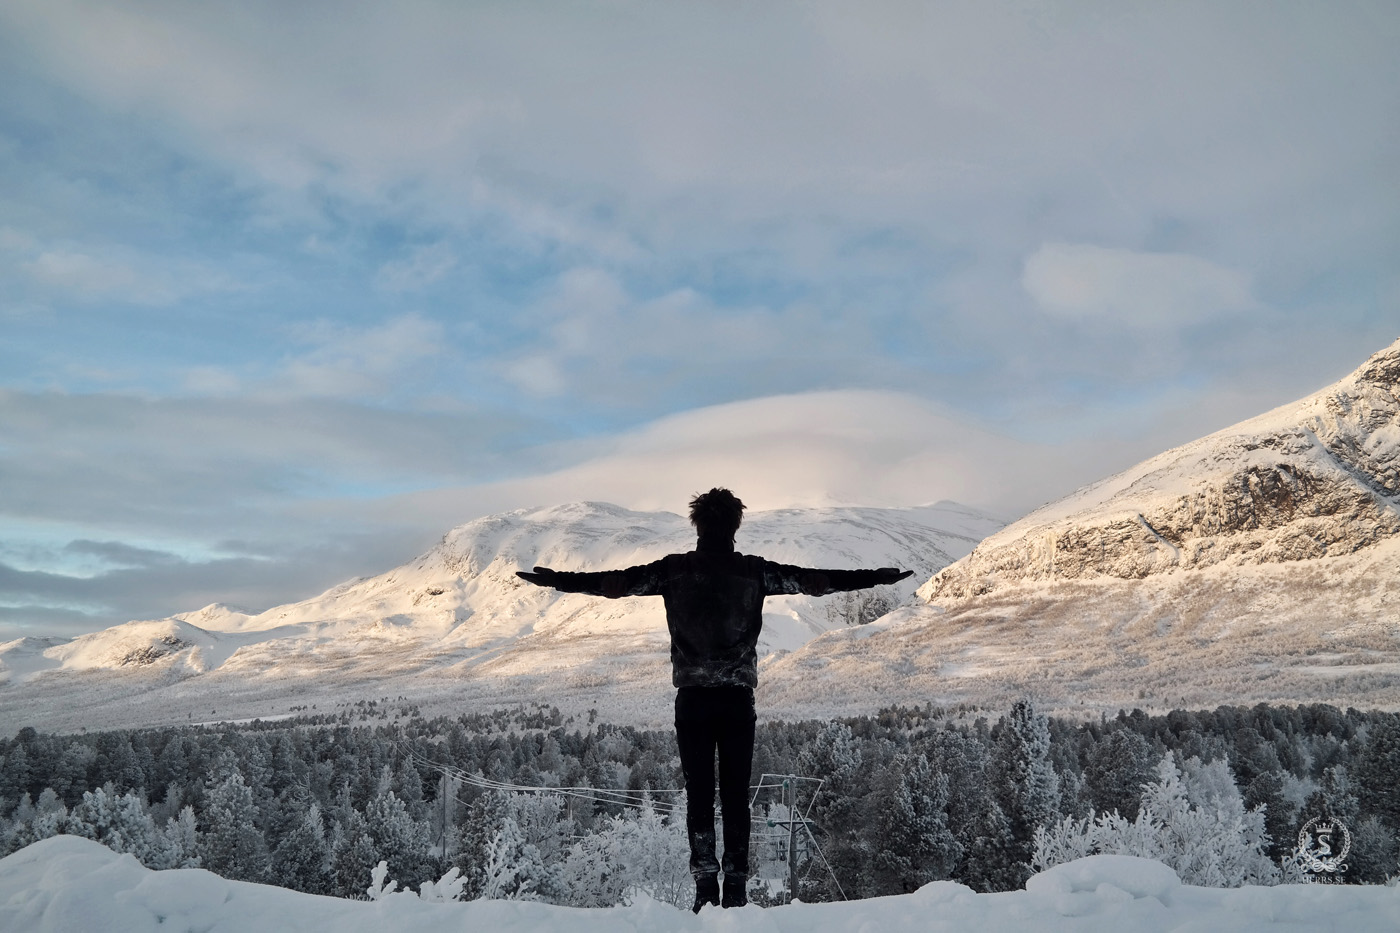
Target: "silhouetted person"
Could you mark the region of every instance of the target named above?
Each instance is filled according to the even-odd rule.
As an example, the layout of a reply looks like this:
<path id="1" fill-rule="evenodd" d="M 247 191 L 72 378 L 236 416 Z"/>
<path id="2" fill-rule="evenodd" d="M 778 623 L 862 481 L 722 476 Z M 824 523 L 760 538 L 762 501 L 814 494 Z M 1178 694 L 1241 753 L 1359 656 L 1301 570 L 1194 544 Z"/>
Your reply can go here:
<path id="1" fill-rule="evenodd" d="M 750 819 L 748 794 L 756 719 L 753 690 L 757 684 L 757 643 L 762 625 L 762 603 L 766 596 L 799 593 L 816 596 L 892 583 L 912 574 L 892 567 L 873 570 L 819 570 L 781 564 L 734 551 L 734 539 L 745 505 L 727 489 L 715 488 L 690 500 L 690 518 L 698 533 L 696 550 L 620 570 L 592 572 L 559 572 L 541 566 L 517 575 L 536 585 L 611 598 L 660 595 L 664 600 L 671 641 L 676 731 L 686 791 L 690 868 L 696 884 L 695 912 L 705 904 L 721 903 L 714 831 L 715 754 L 718 749 L 720 795 L 724 828 L 723 907 L 746 905 Z"/>

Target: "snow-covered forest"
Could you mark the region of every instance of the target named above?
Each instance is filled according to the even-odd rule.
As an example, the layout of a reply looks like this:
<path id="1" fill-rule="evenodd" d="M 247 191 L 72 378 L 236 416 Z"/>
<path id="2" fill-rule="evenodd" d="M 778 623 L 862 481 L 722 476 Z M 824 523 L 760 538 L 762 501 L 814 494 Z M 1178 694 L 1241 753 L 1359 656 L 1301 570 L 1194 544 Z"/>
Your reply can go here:
<path id="1" fill-rule="evenodd" d="M 0 744 L 0 855 L 58 834 L 81 835 L 134 855 L 149 868 L 202 867 L 226 877 L 353 899 L 401 886 L 430 898 L 519 899 L 602 908 L 644 897 L 685 907 L 691 898 L 674 734 L 570 720 L 548 707 L 424 720 L 407 706 L 373 703 L 345 713 L 239 726 L 202 726 L 53 736 L 26 729 Z M 984 893 L 1017 889 L 1036 871 L 1095 853 L 1146 856 L 1169 865 L 1186 884 L 1226 887 L 1302 879 L 1292 855 L 1300 828 L 1316 815 L 1340 819 L 1352 834 L 1343 882 L 1380 883 L 1396 874 L 1400 813 L 1400 715 L 1323 706 L 1230 708 L 1152 716 L 1137 711 L 1086 723 L 1047 718 L 1023 701 L 993 721 L 972 709 L 902 708 L 840 721 L 760 724 L 752 782 L 768 775 L 799 775 L 794 821 L 773 778 L 755 797 L 752 896 L 760 904 L 786 900 L 788 824 L 804 827 L 793 839 L 801 900 L 815 902 L 913 892 L 930 881 L 951 879 Z"/>

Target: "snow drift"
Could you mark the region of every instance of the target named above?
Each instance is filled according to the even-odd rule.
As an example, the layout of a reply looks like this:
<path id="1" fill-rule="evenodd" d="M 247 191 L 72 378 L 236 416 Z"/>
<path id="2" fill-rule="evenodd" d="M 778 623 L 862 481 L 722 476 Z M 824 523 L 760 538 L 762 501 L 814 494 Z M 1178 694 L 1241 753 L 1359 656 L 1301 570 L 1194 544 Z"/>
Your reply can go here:
<path id="1" fill-rule="evenodd" d="M 1364 933 L 1400 930 L 1400 888 L 1314 885 L 1212 889 L 1183 886 L 1170 868 L 1149 860 L 1125 856 L 1096 856 L 1060 865 L 1031 878 L 1023 891 L 982 896 L 954 882 L 934 882 L 909 895 L 831 904 L 797 904 L 763 910 L 755 906 L 730 911 L 708 908 L 697 916 L 645 899 L 624 907 L 591 910 L 514 901 L 431 902 L 405 891 L 373 901 L 348 901 L 225 879 L 197 868 L 155 872 L 94 842 L 74 836 L 55 836 L 0 859 L 0 928 L 38 933 L 151 933 L 162 930 L 219 930 L 225 933 L 263 933 L 286 930 L 350 933 L 477 930 L 582 933 L 625 930 L 665 931 L 754 930 L 784 933 L 859 933 L 873 929 L 934 931 L 1019 930 L 1043 933 L 1118 930 L 1138 933 L 1190 929 L 1229 933 L 1277 929 L 1342 929 Z"/>

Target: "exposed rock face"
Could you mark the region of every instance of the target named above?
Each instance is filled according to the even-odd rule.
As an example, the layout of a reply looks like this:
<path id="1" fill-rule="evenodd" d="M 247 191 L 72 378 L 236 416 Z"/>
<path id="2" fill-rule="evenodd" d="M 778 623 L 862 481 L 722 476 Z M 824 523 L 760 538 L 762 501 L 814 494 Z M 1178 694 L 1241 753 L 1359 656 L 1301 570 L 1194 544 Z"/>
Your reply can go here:
<path id="1" fill-rule="evenodd" d="M 1280 563 L 1353 553 L 1400 533 L 1400 344 L 1399 340 L 1341 381 L 1310 397 L 1163 454 L 1036 511 L 983 542 L 971 554 L 936 575 L 918 591 L 927 600 L 940 602 L 987 594 L 1010 583 L 1101 578 L 1140 579 L 1159 573 L 1218 565 Z"/>

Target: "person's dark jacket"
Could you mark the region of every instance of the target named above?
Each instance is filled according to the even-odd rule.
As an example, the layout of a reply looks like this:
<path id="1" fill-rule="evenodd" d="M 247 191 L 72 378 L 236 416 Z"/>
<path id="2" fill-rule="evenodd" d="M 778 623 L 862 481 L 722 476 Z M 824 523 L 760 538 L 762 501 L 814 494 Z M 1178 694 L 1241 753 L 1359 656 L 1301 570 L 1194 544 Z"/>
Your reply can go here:
<path id="1" fill-rule="evenodd" d="M 521 573 L 521 577 L 559 590 L 612 598 L 661 595 L 664 600 L 671 641 L 674 686 L 757 686 L 757 643 L 762 625 L 762 607 L 765 596 L 797 593 L 815 596 L 890 583 L 910 574 L 893 569 L 865 570 L 818 570 L 782 564 L 727 549 L 699 549 L 681 554 L 671 554 L 656 561 L 619 570 L 591 572 L 563 572 L 537 568 L 534 574 Z"/>

